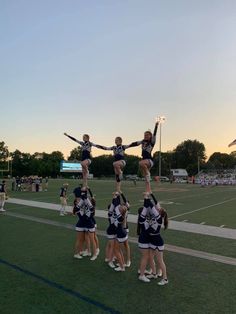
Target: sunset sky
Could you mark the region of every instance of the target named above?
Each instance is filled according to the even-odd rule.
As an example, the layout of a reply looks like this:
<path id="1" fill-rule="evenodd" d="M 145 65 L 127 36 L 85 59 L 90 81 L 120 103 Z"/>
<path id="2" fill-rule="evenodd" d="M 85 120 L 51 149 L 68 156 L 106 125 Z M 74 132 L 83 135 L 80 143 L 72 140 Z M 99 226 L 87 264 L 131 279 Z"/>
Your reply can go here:
<path id="1" fill-rule="evenodd" d="M 233 149 L 226 146 L 236 137 L 236 0 L 200 0 L 196 1 L 182 0 L 90 0 L 86 1 L 72 0 L 0 0 L 0 104 L 1 126 L 0 141 L 4 141 L 11 151 L 18 149 L 24 152 L 49 152 L 60 149 L 66 156 L 77 145 L 63 136 L 64 131 L 80 139 L 83 133 L 89 133 L 93 142 L 106 145 L 113 145 L 115 135 L 122 136 L 125 144 L 142 138 L 145 129 L 153 129 L 156 115 L 165 115 L 167 120 L 162 129 L 162 150 L 167 152 L 186 139 L 197 139 L 205 144 L 208 156 L 215 151 L 230 153 Z M 140 154 L 140 148 L 129 150 L 129 153 Z M 95 156 L 104 152 L 94 149 L 92 154 Z"/>

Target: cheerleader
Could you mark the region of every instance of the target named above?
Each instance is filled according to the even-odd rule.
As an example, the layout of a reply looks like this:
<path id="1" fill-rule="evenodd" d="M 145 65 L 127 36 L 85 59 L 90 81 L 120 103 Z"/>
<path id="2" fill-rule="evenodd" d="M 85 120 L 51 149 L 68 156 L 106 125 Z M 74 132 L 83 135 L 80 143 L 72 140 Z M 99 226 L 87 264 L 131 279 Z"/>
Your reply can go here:
<path id="1" fill-rule="evenodd" d="M 146 131 L 144 134 L 144 138 L 143 140 L 132 143 L 133 147 L 134 146 L 142 145 L 142 159 L 139 163 L 140 168 L 141 172 L 145 179 L 146 188 L 146 192 L 151 193 L 150 179 L 150 170 L 153 166 L 154 164 L 153 162 L 152 151 L 155 145 L 156 141 L 156 135 L 158 127 L 159 122 L 156 122 L 153 134 L 151 131 Z"/>
<path id="2" fill-rule="evenodd" d="M 6 183 L 4 179 L 1 184 L 0 182 L 0 212 L 5 212 L 6 210 L 4 209 L 5 201 L 7 197 L 6 184 Z"/>
<path id="3" fill-rule="evenodd" d="M 145 271 L 148 264 L 149 264 L 154 273 L 156 273 L 153 255 L 150 248 L 149 222 L 150 218 L 150 205 L 151 205 L 148 193 L 144 193 L 144 203 L 143 207 L 139 209 L 138 216 L 138 221 L 137 234 L 139 235 L 138 244 L 141 254 L 141 258 L 139 272 L 140 274 L 138 278 L 142 281 L 145 282 L 150 282 L 150 279 L 145 276 Z"/>
<path id="4" fill-rule="evenodd" d="M 123 193 L 121 191 L 121 195 L 123 202 L 125 205 L 127 209 L 128 210 L 125 210 L 123 225 L 123 227 L 127 234 L 127 239 L 124 243 L 125 254 L 126 258 L 125 267 L 130 267 L 131 265 L 131 257 L 130 248 L 128 240 L 129 227 L 128 226 L 128 217 L 130 206 L 130 205 Z"/>
<path id="5" fill-rule="evenodd" d="M 120 192 L 121 188 L 121 181 L 123 176 L 123 170 L 126 165 L 125 156 L 125 150 L 131 147 L 133 147 L 138 146 L 137 142 L 132 143 L 128 145 L 123 145 L 122 142 L 122 138 L 120 137 L 116 137 L 115 140 L 115 146 L 108 147 L 100 145 L 98 145 L 95 147 L 105 150 L 111 150 L 113 151 L 114 159 L 113 165 L 115 174 L 116 184 L 116 191 Z"/>
<path id="6" fill-rule="evenodd" d="M 85 233 L 88 232 L 89 240 L 93 247 L 93 256 L 89 259 L 92 261 L 96 260 L 98 255 L 97 253 L 95 239 L 94 241 L 95 226 L 93 218 L 94 214 L 94 208 L 91 202 L 87 196 L 87 190 L 83 188 L 81 191 L 81 199 L 74 210 L 74 214 L 75 213 L 78 215 L 79 219 L 76 225 L 76 231 L 78 232 L 77 237 L 77 241 L 75 242 L 79 245 L 76 245 L 76 251 L 74 257 L 80 259 L 83 257 L 80 253 L 80 251 L 81 253 L 83 248 L 83 244 L 85 240 Z"/>
<path id="7" fill-rule="evenodd" d="M 82 149 L 82 159 L 81 163 L 82 167 L 83 183 L 83 187 L 87 187 L 87 183 L 89 171 L 88 168 L 91 163 L 91 149 L 94 145 L 94 147 L 98 147 L 100 146 L 95 144 L 91 142 L 90 143 L 90 138 L 88 134 L 84 134 L 83 137 L 83 141 L 78 140 L 71 136 L 66 133 L 63 134 L 66 136 L 80 145 L 81 145 Z"/>
<path id="8" fill-rule="evenodd" d="M 95 218 L 96 202 L 96 201 L 92 192 L 90 188 L 88 186 L 88 191 L 90 195 L 91 201 L 91 203 L 94 209 L 94 216 L 93 214 L 92 219 L 94 223 L 95 227 L 94 238 L 96 249 L 96 255 L 98 256 L 100 252 L 99 245 L 99 241 L 96 233 L 97 225 Z"/>
<path id="9" fill-rule="evenodd" d="M 168 216 L 166 212 L 160 205 L 153 194 L 151 194 L 152 200 L 153 198 L 154 204 L 150 199 L 150 211 L 149 232 L 150 242 L 149 246 L 151 250 L 151 254 L 150 258 L 154 259 L 154 256 L 156 256 L 162 277 L 162 280 L 158 282 L 158 285 L 164 285 L 168 284 L 167 274 L 166 270 L 166 266 L 163 259 L 164 243 L 164 242 L 160 234 L 160 232 L 162 224 L 164 224 L 164 229 L 168 229 Z M 154 267 L 151 269 L 153 270 L 152 274 L 151 274 L 146 277 L 150 279 L 152 278 L 156 279 L 157 275 L 155 267 L 155 263 L 154 262 Z"/>
<path id="10" fill-rule="evenodd" d="M 66 182 L 65 185 L 64 183 L 60 190 L 60 199 L 61 205 L 60 212 L 60 216 L 65 216 L 66 214 L 67 199 L 67 195 L 68 185 Z"/>
<path id="11" fill-rule="evenodd" d="M 125 263 L 123 255 L 121 249 L 121 244 L 125 242 L 128 238 L 127 233 L 123 226 L 124 219 L 127 209 L 127 205 L 121 204 L 120 197 L 119 193 L 113 193 L 113 199 L 108 211 L 109 222 L 109 226 L 107 230 L 107 234 L 109 241 L 109 249 L 107 253 L 108 257 L 108 265 L 116 271 L 121 272 L 125 272 Z M 114 265 L 113 261 L 114 255 L 117 260 L 119 264 L 118 268 Z"/>

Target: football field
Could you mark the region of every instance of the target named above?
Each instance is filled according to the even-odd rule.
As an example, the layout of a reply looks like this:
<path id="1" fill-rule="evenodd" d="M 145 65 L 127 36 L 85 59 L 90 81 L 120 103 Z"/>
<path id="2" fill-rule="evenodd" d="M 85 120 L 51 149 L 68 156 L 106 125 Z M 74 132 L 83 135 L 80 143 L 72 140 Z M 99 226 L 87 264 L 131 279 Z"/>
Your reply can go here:
<path id="1" fill-rule="evenodd" d="M 101 251 L 98 259 L 92 263 L 87 257 L 80 260 L 73 259 L 73 249 L 75 238 L 73 227 L 76 222 L 76 217 L 70 216 L 60 217 L 57 211 L 42 207 L 40 204 L 59 204 L 59 190 L 64 181 L 69 183 L 69 195 L 79 182 L 75 180 L 49 180 L 49 191 L 40 193 L 24 192 L 10 192 L 10 198 L 6 206 L 7 212 L 0 215 L 0 228 L 1 232 L 0 243 L 0 313 L 141 313 L 235 313 L 236 309 L 235 293 L 236 289 L 236 240 L 231 237 L 211 236 L 194 232 L 176 231 L 171 226 L 175 221 L 201 227 L 213 226 L 216 232 L 223 229 L 233 235 L 236 228 L 236 187 L 211 187 L 201 188 L 196 185 L 163 183 L 159 185 L 153 182 L 153 192 L 167 210 L 170 220 L 170 229 L 162 232 L 167 248 L 164 256 L 167 266 L 169 285 L 162 287 L 158 286 L 156 279 L 148 285 L 137 280 L 137 273 L 140 255 L 137 247 L 136 227 L 134 223 L 129 223 L 131 239 L 132 266 L 123 273 L 116 273 L 104 263 L 104 250 L 106 243 L 104 232 L 107 226 L 106 218 L 97 218 Z M 90 181 L 90 187 L 96 196 L 97 204 L 97 216 L 106 209 L 114 189 L 114 182 L 107 180 Z M 144 182 L 134 182 L 123 182 L 123 191 L 131 203 L 131 214 L 136 214 L 138 209 L 142 204 Z M 24 205 L 24 201 L 39 201 L 37 206 Z M 23 200 L 23 204 L 15 204 L 11 199 Z M 73 199 L 72 194 L 69 198 L 69 204 L 72 205 Z M 215 256 L 222 257 L 221 261 L 217 260 Z"/>

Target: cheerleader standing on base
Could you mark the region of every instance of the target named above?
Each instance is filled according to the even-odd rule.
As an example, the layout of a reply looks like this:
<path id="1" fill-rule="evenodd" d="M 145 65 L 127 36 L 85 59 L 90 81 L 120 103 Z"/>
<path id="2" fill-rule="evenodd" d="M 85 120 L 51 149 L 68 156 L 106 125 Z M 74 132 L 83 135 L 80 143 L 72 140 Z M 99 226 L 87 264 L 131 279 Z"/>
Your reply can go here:
<path id="1" fill-rule="evenodd" d="M 138 146 L 137 142 L 132 143 L 128 145 L 123 145 L 122 142 L 122 138 L 120 137 L 116 137 L 115 140 L 115 146 L 108 147 L 100 145 L 98 145 L 95 147 L 105 150 L 111 150 L 113 151 L 114 159 L 113 165 L 115 174 L 116 184 L 116 191 L 119 192 L 120 192 L 121 188 L 121 181 L 123 177 L 122 174 L 123 174 L 123 170 L 126 165 L 125 156 L 125 150 L 131 147 L 133 147 Z"/>
<path id="2" fill-rule="evenodd" d="M 141 172 L 145 179 L 146 188 L 146 192 L 151 193 L 150 179 L 150 170 L 153 166 L 154 164 L 153 162 L 152 151 L 155 145 L 156 141 L 156 135 L 159 123 L 160 122 L 156 122 L 155 127 L 153 133 L 150 131 L 146 131 L 144 134 L 144 138 L 143 140 L 132 143 L 133 147 L 134 146 L 142 145 L 142 159 L 139 163 L 140 168 Z"/>
<path id="3" fill-rule="evenodd" d="M 100 145 L 95 144 L 91 142 L 90 143 L 90 138 L 88 134 L 84 134 L 83 137 L 83 141 L 78 140 L 71 136 L 66 133 L 63 134 L 66 136 L 80 145 L 81 145 L 82 149 L 82 159 L 81 163 L 82 167 L 83 183 L 83 187 L 87 187 L 88 174 L 89 174 L 88 168 L 91 163 L 91 149 L 93 146 L 96 147 L 100 147 Z"/>

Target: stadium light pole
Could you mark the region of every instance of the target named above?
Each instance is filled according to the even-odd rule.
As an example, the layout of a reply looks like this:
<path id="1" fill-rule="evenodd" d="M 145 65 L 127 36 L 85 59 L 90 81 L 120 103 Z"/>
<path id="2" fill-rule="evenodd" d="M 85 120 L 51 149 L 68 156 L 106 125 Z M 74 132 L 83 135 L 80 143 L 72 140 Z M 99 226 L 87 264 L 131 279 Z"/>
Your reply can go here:
<path id="1" fill-rule="evenodd" d="M 162 141 L 162 125 L 166 120 L 165 116 L 158 116 L 157 118 L 157 122 L 159 122 L 160 127 L 160 131 L 159 146 L 159 179 L 161 176 L 161 157 Z"/>
<path id="2" fill-rule="evenodd" d="M 198 175 L 200 171 L 200 156 L 198 154 Z"/>

